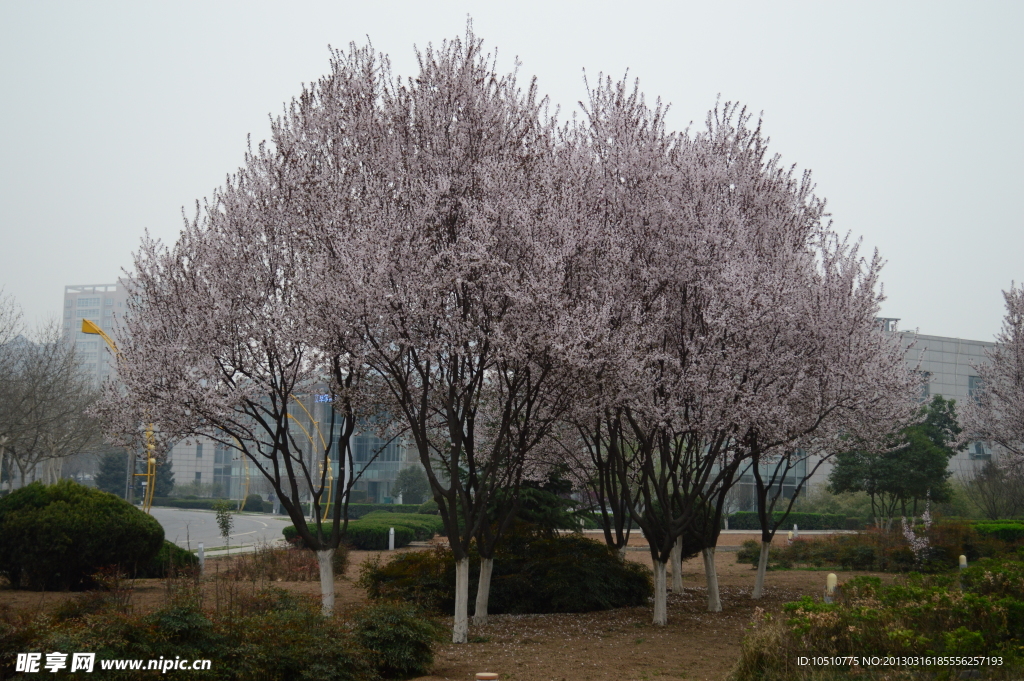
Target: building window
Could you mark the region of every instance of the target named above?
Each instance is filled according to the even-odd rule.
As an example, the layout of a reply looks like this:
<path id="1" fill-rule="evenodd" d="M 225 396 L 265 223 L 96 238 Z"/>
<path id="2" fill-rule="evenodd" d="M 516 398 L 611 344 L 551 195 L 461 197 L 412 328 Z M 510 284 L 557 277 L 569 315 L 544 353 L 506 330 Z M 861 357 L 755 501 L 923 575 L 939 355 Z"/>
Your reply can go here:
<path id="1" fill-rule="evenodd" d="M 231 460 L 232 460 L 231 453 L 227 446 L 220 443 L 215 443 L 215 455 L 214 464 L 230 464 Z"/>
<path id="2" fill-rule="evenodd" d="M 96 297 L 97 298 L 79 298 L 77 302 L 77 307 L 81 308 L 86 307 L 98 307 L 100 304 L 100 298 Z"/>
<path id="3" fill-rule="evenodd" d="M 968 395 L 977 401 L 979 397 L 979 393 L 983 388 L 983 382 L 980 376 L 968 376 Z"/>
<path id="4" fill-rule="evenodd" d="M 105 301 L 105 305 L 108 306 L 113 306 L 113 299 L 109 298 L 106 298 Z"/>
<path id="5" fill-rule="evenodd" d="M 203 456 L 203 444 L 199 442 L 196 446 L 196 458 L 200 460 Z"/>
<path id="6" fill-rule="evenodd" d="M 201 471 L 196 471 L 195 474 L 195 482 L 197 483 L 201 483 L 201 475 L 202 475 Z"/>
<path id="7" fill-rule="evenodd" d="M 980 459 L 987 460 L 991 459 L 991 452 L 986 448 L 982 442 L 974 442 L 969 449 L 969 455 L 971 459 L 976 460 Z"/>
<path id="8" fill-rule="evenodd" d="M 924 402 L 930 397 L 930 380 L 932 376 L 932 372 L 928 371 L 917 371 L 916 373 L 921 381 L 921 392 L 919 397 L 919 401 Z"/>

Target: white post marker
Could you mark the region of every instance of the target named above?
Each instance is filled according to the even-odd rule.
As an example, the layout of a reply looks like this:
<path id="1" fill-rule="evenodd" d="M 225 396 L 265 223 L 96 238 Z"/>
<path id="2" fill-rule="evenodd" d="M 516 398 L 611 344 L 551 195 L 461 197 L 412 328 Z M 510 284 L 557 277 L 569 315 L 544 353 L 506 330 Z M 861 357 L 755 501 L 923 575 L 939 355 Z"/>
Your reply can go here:
<path id="1" fill-rule="evenodd" d="M 205 562 L 204 549 L 204 545 L 202 541 L 198 545 L 198 563 L 200 576 L 202 576 L 204 572 Z"/>
<path id="2" fill-rule="evenodd" d="M 480 673 L 475 673 L 476 681 L 497 681 L 500 675 L 496 673 L 486 672 L 482 672 Z"/>
<path id="3" fill-rule="evenodd" d="M 793 535 L 794 539 L 799 537 L 799 532 L 797 524 L 794 523 L 793 528 Z"/>
<path id="4" fill-rule="evenodd" d="M 794 533 L 792 530 L 788 532 L 788 541 L 791 543 L 794 537 Z"/>
<path id="5" fill-rule="evenodd" d="M 962 570 L 968 567 L 967 559 L 965 555 L 960 555 L 959 558 L 959 566 L 960 570 Z"/>
<path id="6" fill-rule="evenodd" d="M 827 576 L 824 603 L 832 603 L 834 598 L 835 593 L 837 586 L 837 577 L 835 573 L 831 573 Z"/>
<path id="7" fill-rule="evenodd" d="M 388 550 L 395 550 L 395 530 L 392 526 L 389 531 L 389 535 Z"/>

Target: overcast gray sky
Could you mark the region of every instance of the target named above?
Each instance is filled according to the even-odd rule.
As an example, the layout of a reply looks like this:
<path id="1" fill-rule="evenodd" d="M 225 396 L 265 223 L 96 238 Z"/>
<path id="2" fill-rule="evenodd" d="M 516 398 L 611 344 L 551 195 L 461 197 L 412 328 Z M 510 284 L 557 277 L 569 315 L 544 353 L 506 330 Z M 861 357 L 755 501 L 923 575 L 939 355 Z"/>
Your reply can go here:
<path id="1" fill-rule="evenodd" d="M 181 226 L 181 210 L 207 195 L 241 164 L 249 133 L 256 142 L 269 136 L 268 116 L 328 70 L 328 49 L 370 39 L 402 75 L 414 75 L 414 47 L 463 34 L 468 13 L 486 48 L 499 50 L 499 69 L 511 69 L 516 56 L 566 117 L 585 96 L 582 73 L 636 76 L 647 96 L 670 102 L 672 127 L 700 124 L 718 95 L 762 112 L 773 150 L 801 169 L 811 169 L 839 230 L 862 238 L 868 253 L 877 246 L 886 260 L 884 315 L 902 318 L 901 327 L 931 334 L 991 341 L 1003 318 L 1001 290 L 1024 280 L 1024 225 L 1019 197 L 1024 186 L 1024 2 L 558 2 L 477 3 L 473 2 L 18 2 L 0 0 L 0 125 L 4 140 L 0 163 L 0 287 L 17 299 L 31 323 L 58 316 L 65 284 L 112 283 L 130 263 L 144 230 L 172 242 Z"/>

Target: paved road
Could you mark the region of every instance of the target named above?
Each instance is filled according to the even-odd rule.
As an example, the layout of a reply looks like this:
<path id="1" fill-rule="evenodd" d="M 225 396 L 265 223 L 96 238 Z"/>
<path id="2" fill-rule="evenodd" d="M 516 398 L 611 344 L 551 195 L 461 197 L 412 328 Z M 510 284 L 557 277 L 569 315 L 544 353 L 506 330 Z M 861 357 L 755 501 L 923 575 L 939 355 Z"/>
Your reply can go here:
<path id="1" fill-rule="evenodd" d="M 216 514 L 212 511 L 194 510 L 165 507 L 151 507 L 152 516 L 164 527 L 166 539 L 184 548 L 197 549 L 199 541 L 203 543 L 208 548 L 224 546 L 225 542 L 216 523 Z M 282 529 L 292 523 L 287 516 L 279 516 L 256 514 L 236 514 L 232 531 L 230 535 L 230 544 L 232 548 L 254 544 L 258 541 L 274 542 L 283 538 Z"/>

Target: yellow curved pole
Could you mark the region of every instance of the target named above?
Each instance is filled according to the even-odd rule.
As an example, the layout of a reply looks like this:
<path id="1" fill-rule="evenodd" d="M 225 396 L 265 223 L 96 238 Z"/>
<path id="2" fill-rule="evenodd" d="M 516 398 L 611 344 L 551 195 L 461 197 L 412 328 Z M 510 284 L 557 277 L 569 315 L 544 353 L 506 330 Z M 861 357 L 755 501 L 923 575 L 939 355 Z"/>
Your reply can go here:
<path id="1" fill-rule="evenodd" d="M 146 491 L 144 495 L 142 504 L 144 512 L 150 512 L 155 491 L 156 462 L 155 455 L 156 446 L 152 423 L 149 423 L 145 435 L 145 441 L 147 466 L 146 473 L 136 473 L 135 477 L 145 477 Z M 87 334 L 99 335 L 107 344 L 117 359 L 120 355 L 120 352 L 112 338 L 101 329 L 98 325 L 83 317 L 81 331 Z"/>
<path id="2" fill-rule="evenodd" d="M 289 395 L 299 406 L 309 418 L 321 442 L 323 449 L 327 450 L 326 442 L 319 427 L 319 422 L 312 415 L 302 402 L 293 394 Z M 333 480 L 334 482 L 333 470 L 328 461 L 327 480 L 327 498 L 324 510 L 325 515 L 329 515 L 333 492 Z M 299 420 L 289 413 L 288 417 L 295 421 L 310 440 L 311 449 L 315 445 L 312 435 L 302 424 Z M 323 473 L 323 462 L 321 459 L 319 473 Z"/>

